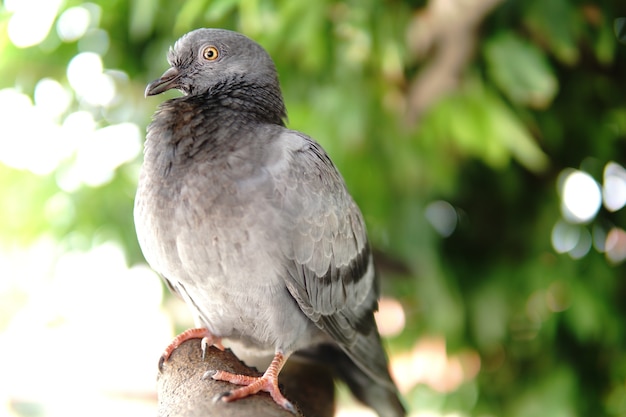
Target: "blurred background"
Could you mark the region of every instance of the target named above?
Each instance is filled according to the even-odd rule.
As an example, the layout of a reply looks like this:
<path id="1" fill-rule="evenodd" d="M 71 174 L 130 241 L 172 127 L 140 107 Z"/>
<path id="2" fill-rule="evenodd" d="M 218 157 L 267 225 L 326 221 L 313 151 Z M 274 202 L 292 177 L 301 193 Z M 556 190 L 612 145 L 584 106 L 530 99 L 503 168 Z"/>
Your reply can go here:
<path id="1" fill-rule="evenodd" d="M 4 0 L 0 12 L 0 416 L 154 416 L 157 358 L 174 333 L 191 324 L 186 308 L 165 291 L 159 279 L 145 264 L 135 238 L 132 211 L 145 128 L 158 103 L 179 93 L 143 99 L 144 87 L 167 68 L 166 51 L 180 35 L 201 26 L 238 30 L 260 42 L 276 60 L 289 114 L 289 127 L 308 133 L 322 144 L 339 167 L 364 214 L 383 280 L 383 296 L 378 322 L 389 349 L 393 373 L 414 417 L 626 416 L 626 150 L 626 54 L 623 1 L 559 0 L 354 0 L 350 1 L 190 0 L 79 1 L 65 0 Z M 368 415 L 343 393 L 339 416 Z"/>

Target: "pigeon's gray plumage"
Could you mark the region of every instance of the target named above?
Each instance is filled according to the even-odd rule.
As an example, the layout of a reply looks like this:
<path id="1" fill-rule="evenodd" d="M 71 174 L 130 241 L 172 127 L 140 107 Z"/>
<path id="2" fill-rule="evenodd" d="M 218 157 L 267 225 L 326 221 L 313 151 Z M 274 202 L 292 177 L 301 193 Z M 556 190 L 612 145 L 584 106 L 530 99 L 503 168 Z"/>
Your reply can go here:
<path id="1" fill-rule="evenodd" d="M 172 67 L 145 89 L 148 96 L 174 88 L 185 93 L 160 105 L 149 128 L 135 205 L 135 222 L 140 245 L 149 264 L 164 277 L 171 289 L 187 301 L 201 330 L 188 337 L 209 336 L 209 341 L 229 340 L 249 355 L 276 355 L 263 383 L 278 403 L 290 409 L 274 381 L 285 359 L 295 352 L 329 362 L 357 396 L 384 417 L 396 417 L 406 415 L 387 368 L 387 361 L 372 313 L 377 309 L 377 280 L 362 215 L 346 189 L 344 181 L 321 146 L 307 136 L 283 126 L 286 113 L 273 61 L 262 47 L 239 33 L 216 29 L 198 29 L 180 38 L 167 56 Z M 244 388 L 225 395 L 226 400 L 243 396 L 256 392 Z M 236 382 L 231 376 L 219 372 L 212 377 Z"/>

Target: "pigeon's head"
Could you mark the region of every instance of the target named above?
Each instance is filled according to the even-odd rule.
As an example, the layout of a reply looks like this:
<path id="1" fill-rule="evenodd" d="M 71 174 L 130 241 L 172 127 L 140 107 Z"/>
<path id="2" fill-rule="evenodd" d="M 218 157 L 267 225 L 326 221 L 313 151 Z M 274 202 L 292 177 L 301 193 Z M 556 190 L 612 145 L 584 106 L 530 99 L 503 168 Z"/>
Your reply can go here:
<path id="1" fill-rule="evenodd" d="M 275 66 L 270 56 L 260 45 L 243 35 L 236 32 L 220 29 L 197 29 L 181 37 L 169 51 L 168 58 L 171 67 L 163 73 L 161 77 L 148 84 L 145 92 L 146 96 L 156 95 L 171 89 L 178 89 L 186 95 L 202 94 L 219 84 L 224 84 L 234 79 L 247 80 L 256 84 L 279 88 Z"/>

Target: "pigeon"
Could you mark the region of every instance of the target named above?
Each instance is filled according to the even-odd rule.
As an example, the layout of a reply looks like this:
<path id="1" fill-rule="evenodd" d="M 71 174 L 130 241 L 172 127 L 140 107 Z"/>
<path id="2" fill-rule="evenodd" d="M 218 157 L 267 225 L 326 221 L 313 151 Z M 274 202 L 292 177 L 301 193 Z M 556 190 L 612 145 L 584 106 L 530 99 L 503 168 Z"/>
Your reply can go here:
<path id="1" fill-rule="evenodd" d="M 191 310 L 197 327 L 178 335 L 164 352 L 159 366 L 164 366 L 172 352 L 185 340 L 201 337 L 203 352 L 209 344 L 223 349 L 227 343 L 239 357 L 272 358 L 262 376 L 257 378 L 213 370 L 203 376 L 241 386 L 218 397 L 227 403 L 265 390 L 282 407 L 295 413 L 295 406 L 280 393 L 278 375 L 288 358 L 304 357 L 327 363 L 358 399 L 375 410 L 380 417 L 401 417 L 407 414 L 388 370 L 388 362 L 374 318 L 379 296 L 378 282 L 362 214 L 348 192 L 344 180 L 323 148 L 309 136 L 286 127 L 286 111 L 273 59 L 258 43 L 234 31 L 202 28 L 183 35 L 168 52 L 169 69 L 146 87 L 145 96 L 157 95 L 174 88 L 183 94 L 161 103 L 148 127 L 134 210 L 136 230 L 141 249 L 149 265 L 162 276 L 169 288 L 183 299 Z"/>

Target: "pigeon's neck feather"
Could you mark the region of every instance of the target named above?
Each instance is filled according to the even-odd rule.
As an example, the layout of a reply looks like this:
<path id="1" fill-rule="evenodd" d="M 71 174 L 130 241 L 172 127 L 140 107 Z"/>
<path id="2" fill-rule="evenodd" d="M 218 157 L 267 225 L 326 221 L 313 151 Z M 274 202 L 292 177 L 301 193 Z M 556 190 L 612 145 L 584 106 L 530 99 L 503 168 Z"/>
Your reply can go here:
<path id="1" fill-rule="evenodd" d="M 225 111 L 229 110 L 236 114 L 259 122 L 283 125 L 286 118 L 286 111 L 277 79 L 266 77 L 258 80 L 252 79 L 248 76 L 235 76 L 215 83 L 207 91 L 196 95 L 202 105 L 214 105 Z"/>
<path id="2" fill-rule="evenodd" d="M 255 92 L 248 90 L 230 88 L 230 91 L 210 90 L 203 94 L 186 96 L 168 100 L 161 105 L 148 129 L 148 134 L 145 149 L 145 157 L 146 163 L 167 176 L 174 167 L 188 164 L 192 159 L 219 160 L 243 146 L 247 146 L 246 142 L 260 139 L 249 133 L 263 125 L 284 125 L 285 112 L 279 90 L 278 96 L 268 93 L 268 89 Z"/>

